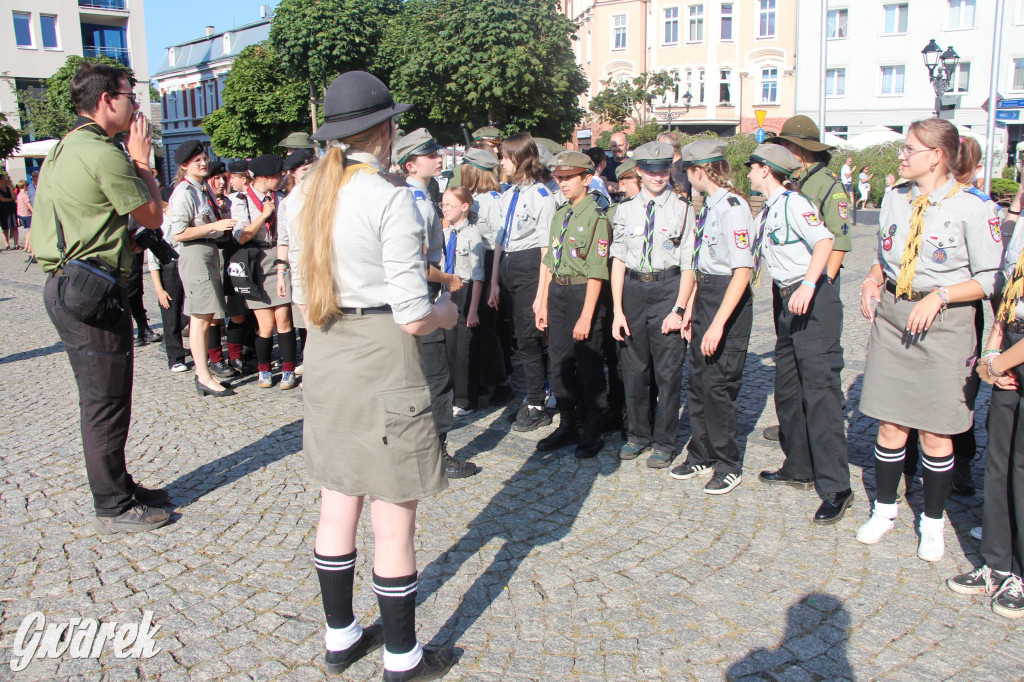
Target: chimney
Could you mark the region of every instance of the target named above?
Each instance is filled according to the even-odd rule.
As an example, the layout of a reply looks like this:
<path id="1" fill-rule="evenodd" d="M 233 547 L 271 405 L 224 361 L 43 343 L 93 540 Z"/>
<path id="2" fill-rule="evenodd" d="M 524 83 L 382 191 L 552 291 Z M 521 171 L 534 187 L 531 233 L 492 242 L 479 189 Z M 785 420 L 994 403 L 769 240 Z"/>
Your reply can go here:
<path id="1" fill-rule="evenodd" d="M 270 17 L 270 9 L 269 5 L 261 4 L 260 7 L 260 18 L 263 19 Z"/>
<path id="2" fill-rule="evenodd" d="M 212 36 L 215 32 L 215 27 L 213 26 L 209 26 L 209 25 L 205 27 L 205 32 L 206 36 Z"/>

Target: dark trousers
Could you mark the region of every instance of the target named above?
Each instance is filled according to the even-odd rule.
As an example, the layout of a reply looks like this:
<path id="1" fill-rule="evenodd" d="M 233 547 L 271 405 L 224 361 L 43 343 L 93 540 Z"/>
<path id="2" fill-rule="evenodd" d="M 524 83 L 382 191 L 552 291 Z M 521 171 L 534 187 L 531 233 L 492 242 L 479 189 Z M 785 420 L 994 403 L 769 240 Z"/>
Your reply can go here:
<path id="1" fill-rule="evenodd" d="M 136 484 L 126 469 L 125 448 L 130 423 L 133 380 L 133 336 L 127 296 L 123 289 L 119 289 L 123 311 L 113 320 L 100 325 L 86 325 L 68 314 L 58 301 L 58 283 L 61 278 L 51 275 L 46 281 L 44 289 L 44 306 L 66 350 L 79 391 L 80 423 L 87 474 L 97 516 L 116 516 L 130 508 Z"/>
<path id="2" fill-rule="evenodd" d="M 777 339 L 775 354 L 775 404 L 780 426 L 780 444 L 785 454 L 785 461 L 781 470 L 784 475 L 799 479 L 813 479 L 819 495 L 850 489 L 847 443 L 843 419 L 840 374 L 844 364 L 842 347 L 840 343 L 843 321 L 843 307 L 839 297 L 838 282 L 830 284 L 822 277 L 806 315 L 796 316 L 788 310 L 789 298 L 781 299 L 777 285 L 772 287 Z"/>
<path id="3" fill-rule="evenodd" d="M 478 308 L 479 324 L 476 331 L 479 361 L 479 382 L 483 385 L 494 386 L 506 383 L 508 379 L 508 373 L 506 367 L 506 354 L 499 334 L 500 308 L 496 311 L 487 304 L 488 292 L 493 270 L 493 250 L 487 250 L 484 257 L 485 273 L 484 285 Z M 468 295 L 471 301 L 471 289 Z"/>
<path id="4" fill-rule="evenodd" d="M 588 284 L 560 285 L 552 281 L 548 289 L 548 347 L 551 372 L 551 386 L 561 413 L 574 412 L 579 402 L 585 406 L 588 418 L 597 418 L 607 410 L 608 406 L 602 349 L 604 316 L 600 300 L 595 308 L 588 338 L 582 341 L 574 340 L 573 331 L 584 308 Z"/>
<path id="5" fill-rule="evenodd" d="M 656 449 L 671 453 L 676 450 L 682 371 L 688 345 L 679 333 L 662 334 L 662 322 L 675 306 L 680 284 L 680 275 L 659 281 L 646 283 L 626 278 L 623 285 L 622 306 L 631 333 L 620 346 L 619 359 L 623 376 L 628 418 L 628 435 L 630 440 L 642 446 L 653 445 Z M 651 410 L 651 367 L 658 392 L 657 408 L 652 425 Z"/>
<path id="6" fill-rule="evenodd" d="M 1019 392 L 993 388 L 988 415 L 988 447 L 985 467 L 982 554 L 986 564 L 995 571 L 1010 571 L 1020 577 L 1024 568 L 1024 396 Z M 1013 335 L 1014 342 L 1024 337 Z"/>
<path id="7" fill-rule="evenodd" d="M 608 387 L 607 398 L 610 411 L 626 419 L 625 408 L 624 387 L 621 367 L 618 356 L 618 343 L 614 338 L 612 334 L 613 313 L 614 309 L 611 295 L 610 286 L 604 286 L 601 293 L 600 306 L 603 315 L 602 326 L 602 348 L 604 363 L 607 369 L 607 381 Z"/>
<path id="8" fill-rule="evenodd" d="M 521 251 L 505 253 L 501 261 L 501 287 L 510 293 L 513 319 L 516 337 L 517 354 L 526 376 L 528 405 L 543 406 L 545 401 L 545 386 L 546 376 L 542 346 L 542 333 L 536 328 L 533 306 L 537 291 L 541 258 L 539 247 Z"/>
<path id="9" fill-rule="evenodd" d="M 419 338 L 422 352 L 424 370 L 431 396 L 431 405 L 435 427 L 439 435 L 447 434 L 452 428 L 454 422 L 453 411 L 453 392 L 452 377 L 449 369 L 447 348 L 444 331 L 439 329 L 428 335 Z"/>
<path id="10" fill-rule="evenodd" d="M 723 336 L 714 355 L 707 357 L 701 352 L 701 343 L 721 304 L 732 277 L 731 275 L 711 275 L 706 282 L 699 283 L 692 310 L 692 338 L 689 346 L 690 364 L 687 405 L 691 436 L 688 446 L 688 460 L 695 463 L 713 465 L 716 473 L 742 473 L 742 459 L 738 444 L 737 398 L 742 384 L 742 377 L 753 320 L 752 298 L 748 291 L 737 305 L 725 326 Z"/>
<path id="11" fill-rule="evenodd" d="M 163 326 L 163 335 L 169 367 L 177 363 L 183 363 L 187 354 L 183 346 L 182 331 L 188 319 L 183 314 L 184 291 L 177 267 L 177 261 L 162 266 L 159 272 L 162 285 L 170 297 L 170 308 L 159 307 Z"/>
<path id="12" fill-rule="evenodd" d="M 134 320 L 137 333 L 149 329 L 148 319 L 143 300 L 144 291 L 143 280 L 143 261 L 145 257 L 144 252 L 132 254 L 132 267 L 126 283 L 126 292 L 129 304 L 131 316 Z"/>
<path id="13" fill-rule="evenodd" d="M 464 284 L 459 290 L 451 295 L 451 299 L 459 310 L 458 323 L 450 330 L 443 330 L 447 355 L 447 362 L 450 370 L 453 388 L 454 404 L 460 407 L 475 409 L 479 406 L 480 380 L 480 327 L 469 328 L 466 323 L 472 296 L 473 282 Z"/>

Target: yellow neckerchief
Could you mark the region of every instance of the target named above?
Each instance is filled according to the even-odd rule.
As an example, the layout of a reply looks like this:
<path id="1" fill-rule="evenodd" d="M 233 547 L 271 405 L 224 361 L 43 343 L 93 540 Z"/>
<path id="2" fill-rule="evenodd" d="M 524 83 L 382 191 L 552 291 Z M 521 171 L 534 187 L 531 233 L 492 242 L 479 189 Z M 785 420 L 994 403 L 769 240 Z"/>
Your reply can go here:
<path id="1" fill-rule="evenodd" d="M 379 170 L 366 163 L 359 162 L 351 165 L 346 165 L 343 178 L 343 184 L 347 183 L 358 173 L 365 173 L 376 174 L 380 172 Z"/>
<path id="2" fill-rule="evenodd" d="M 912 285 L 920 252 L 921 239 L 924 225 L 924 215 L 929 203 L 929 194 L 922 193 L 912 201 L 913 209 L 910 220 L 910 233 L 901 256 L 900 266 L 895 295 L 898 297 L 905 294 L 909 297 L 912 292 Z M 958 182 L 954 182 L 953 188 L 943 199 L 949 199 L 962 190 L 965 186 Z"/>
<path id="3" fill-rule="evenodd" d="M 1014 312 L 1017 304 L 1024 295 L 1024 252 L 1023 250 L 1017 261 L 1012 275 L 1004 290 L 1003 299 L 998 312 L 997 321 L 1008 321 L 1014 316 Z"/>

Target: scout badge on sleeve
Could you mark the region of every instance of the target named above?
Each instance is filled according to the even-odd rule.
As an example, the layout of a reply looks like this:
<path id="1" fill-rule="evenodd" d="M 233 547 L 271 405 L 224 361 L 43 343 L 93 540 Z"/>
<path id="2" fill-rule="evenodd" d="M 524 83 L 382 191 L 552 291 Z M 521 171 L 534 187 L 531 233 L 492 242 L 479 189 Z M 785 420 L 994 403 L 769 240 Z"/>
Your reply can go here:
<path id="1" fill-rule="evenodd" d="M 600 240 L 600 238 L 597 242 L 597 252 L 599 257 L 603 258 L 607 256 L 608 252 L 608 247 L 609 243 L 608 240 Z"/>
<path id="2" fill-rule="evenodd" d="M 741 249 L 744 249 L 748 248 L 749 240 L 749 234 L 747 229 L 734 231 L 734 240 L 737 247 Z"/>
<path id="3" fill-rule="evenodd" d="M 808 212 L 802 214 L 807 223 L 811 226 L 816 226 L 820 225 L 820 220 L 815 212 Z"/>
<path id="4" fill-rule="evenodd" d="M 844 220 L 848 219 L 848 202 L 837 202 L 838 212 L 839 217 Z"/>
<path id="5" fill-rule="evenodd" d="M 994 241 L 1001 242 L 1002 237 L 1000 227 L 1000 220 L 997 216 L 988 220 L 991 235 Z"/>

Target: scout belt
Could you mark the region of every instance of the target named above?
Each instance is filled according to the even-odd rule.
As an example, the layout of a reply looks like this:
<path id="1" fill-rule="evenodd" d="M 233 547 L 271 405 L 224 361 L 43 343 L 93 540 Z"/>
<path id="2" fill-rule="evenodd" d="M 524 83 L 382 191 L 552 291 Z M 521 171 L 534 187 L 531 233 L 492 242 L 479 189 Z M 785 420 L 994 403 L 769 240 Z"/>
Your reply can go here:
<path id="1" fill-rule="evenodd" d="M 698 270 L 693 272 L 696 282 L 701 283 L 707 283 L 715 281 L 718 278 L 722 278 L 731 279 L 732 275 L 718 275 L 702 272 Z"/>
<path id="2" fill-rule="evenodd" d="M 344 314 L 355 315 L 390 313 L 392 309 L 390 305 L 385 304 L 385 305 L 370 307 L 359 308 L 353 307 L 343 307 L 339 308 L 340 312 Z"/>
<path id="3" fill-rule="evenodd" d="M 916 302 L 921 300 L 931 293 L 930 291 L 913 291 L 909 294 L 904 294 L 898 297 L 911 302 Z M 896 283 L 887 278 L 885 281 L 885 290 L 896 298 Z"/>
<path id="4" fill-rule="evenodd" d="M 647 283 L 664 280 L 672 277 L 677 276 L 682 272 L 679 266 L 674 266 L 664 270 L 652 272 L 645 272 L 629 269 L 625 270 L 627 275 L 630 279 Z"/>
<path id="5" fill-rule="evenodd" d="M 588 280 L 588 277 L 568 276 L 556 276 L 552 275 L 552 282 L 554 283 L 563 286 L 587 284 Z"/>

